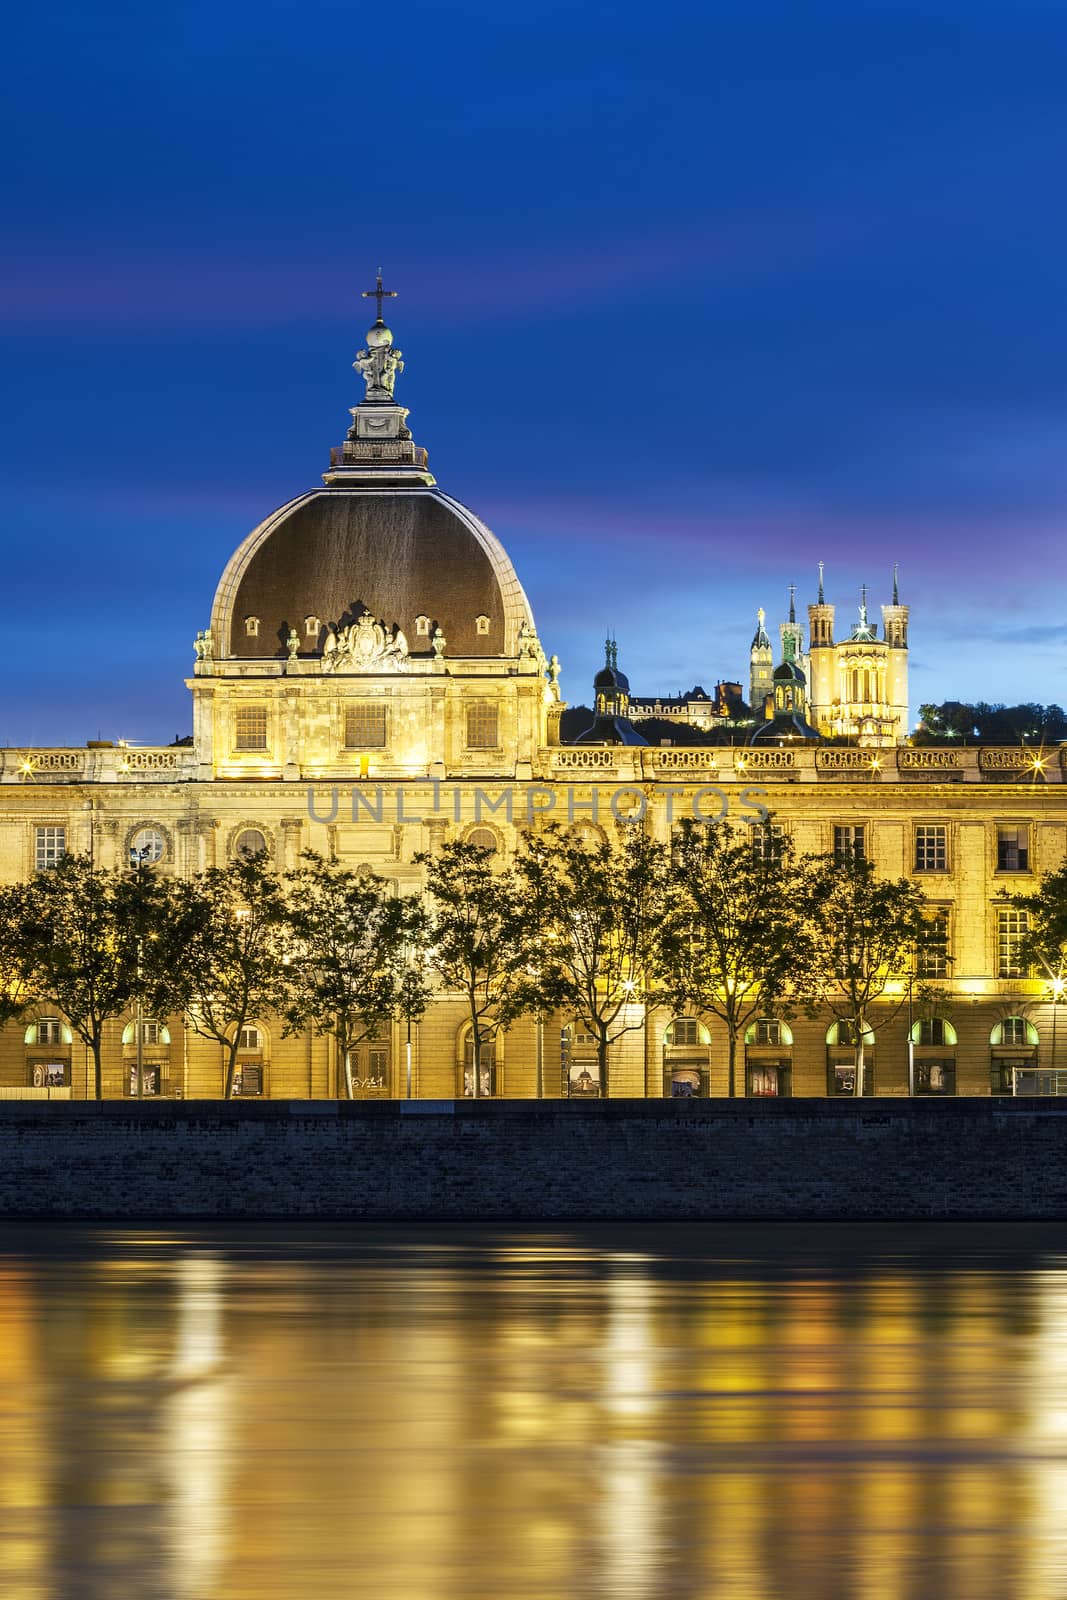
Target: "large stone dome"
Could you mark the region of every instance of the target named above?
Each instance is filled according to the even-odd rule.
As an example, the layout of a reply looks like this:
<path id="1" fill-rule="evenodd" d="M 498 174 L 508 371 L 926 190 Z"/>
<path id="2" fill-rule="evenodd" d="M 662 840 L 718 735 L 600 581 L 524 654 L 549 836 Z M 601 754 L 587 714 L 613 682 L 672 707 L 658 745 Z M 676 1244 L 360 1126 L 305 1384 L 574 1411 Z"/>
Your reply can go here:
<path id="1" fill-rule="evenodd" d="M 321 653 L 327 625 L 347 624 L 364 612 L 403 632 L 413 655 L 432 653 L 431 637 L 438 627 L 446 638 L 449 657 L 496 657 L 517 655 L 521 625 L 534 628 L 530 607 L 510 561 L 499 541 L 471 511 L 436 487 L 422 484 L 390 487 L 342 482 L 306 493 L 278 510 L 251 533 L 231 558 L 217 589 L 212 614 L 212 634 L 220 655 L 241 658 L 284 657 L 290 629 L 299 636 L 301 657 Z M 318 635 L 306 629 L 307 618 L 321 619 Z"/>

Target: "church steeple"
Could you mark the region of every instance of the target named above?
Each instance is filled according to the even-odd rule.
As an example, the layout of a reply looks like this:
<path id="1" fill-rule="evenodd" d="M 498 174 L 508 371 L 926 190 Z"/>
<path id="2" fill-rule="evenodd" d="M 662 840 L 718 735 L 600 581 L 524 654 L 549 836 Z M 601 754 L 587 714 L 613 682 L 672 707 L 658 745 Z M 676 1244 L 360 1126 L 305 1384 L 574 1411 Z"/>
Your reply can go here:
<path id="1" fill-rule="evenodd" d="M 377 317 L 366 333 L 366 346 L 358 351 L 353 366 L 366 383 L 363 400 L 350 410 L 353 421 L 342 446 L 331 450 L 331 470 L 322 476 L 328 487 L 433 485 L 435 481 L 429 472 L 427 451 L 415 445 L 407 425 L 408 409 L 396 403 L 394 396 L 395 379 L 404 369 L 403 352 L 394 346 L 394 335 L 382 317 L 382 300 L 397 297 L 397 291 L 385 290 L 379 267 L 374 290 L 362 291 L 363 297 L 376 299 Z"/>
<path id="2" fill-rule="evenodd" d="M 757 612 L 757 626 L 750 649 L 749 705 L 757 718 L 762 716 L 767 699 L 771 695 L 773 687 L 773 654 L 770 639 L 765 627 L 765 611 L 761 606 Z"/>

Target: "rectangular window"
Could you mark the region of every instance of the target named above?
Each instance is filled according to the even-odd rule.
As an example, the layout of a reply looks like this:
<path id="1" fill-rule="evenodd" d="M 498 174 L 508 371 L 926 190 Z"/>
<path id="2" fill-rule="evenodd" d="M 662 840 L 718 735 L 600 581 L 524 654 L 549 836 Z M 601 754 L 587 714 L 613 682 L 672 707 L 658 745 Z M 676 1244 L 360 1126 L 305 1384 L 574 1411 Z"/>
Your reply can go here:
<path id="1" fill-rule="evenodd" d="M 35 828 L 35 866 L 38 871 L 56 865 L 66 853 L 65 834 L 65 827 L 49 825 Z"/>
<path id="2" fill-rule="evenodd" d="M 498 707 L 493 701 L 479 700 L 468 704 L 466 714 L 466 745 L 468 749 L 496 749 L 498 745 Z"/>
<path id="3" fill-rule="evenodd" d="M 1026 975 L 1020 958 L 1020 944 L 1028 929 L 1028 912 L 1013 908 L 997 910 L 997 975 L 1001 978 L 1020 978 Z"/>
<path id="4" fill-rule="evenodd" d="M 834 825 L 834 836 L 833 853 L 836 861 L 844 861 L 850 859 L 865 860 L 865 832 L 864 825 Z"/>
<path id="5" fill-rule="evenodd" d="M 58 1088 L 70 1086 L 70 1071 L 68 1062 L 38 1061 L 31 1064 L 29 1068 L 30 1084 L 36 1088 Z"/>
<path id="6" fill-rule="evenodd" d="M 784 833 L 781 828 L 772 824 L 762 823 L 752 826 L 752 842 L 755 859 L 759 862 L 769 865 L 773 864 L 781 859 L 783 849 Z"/>
<path id="7" fill-rule="evenodd" d="M 159 1021 L 147 1020 L 141 1023 L 142 1044 L 146 1046 L 158 1046 L 161 1041 Z"/>
<path id="8" fill-rule="evenodd" d="M 344 748 L 352 750 L 383 749 L 387 742 L 387 709 L 384 703 L 368 703 L 349 704 L 344 710 Z"/>
<path id="9" fill-rule="evenodd" d="M 62 1026 L 58 1019 L 42 1019 L 37 1025 L 37 1044 L 42 1045 L 58 1045 L 62 1043 Z"/>
<path id="10" fill-rule="evenodd" d="M 1008 1017 L 1001 1023 L 1001 1043 L 1006 1046 L 1023 1046 L 1028 1044 L 1027 1025 L 1025 1019 L 1020 1017 Z"/>
<path id="11" fill-rule="evenodd" d="M 949 912 L 947 908 L 938 908 L 927 915 L 923 940 L 917 953 L 916 970 L 919 977 L 937 979 L 946 978 L 949 974 Z"/>
<path id="12" fill-rule="evenodd" d="M 1028 868 L 1028 829 L 1026 825 L 997 826 L 997 870 L 1001 872 L 1026 872 Z"/>
<path id="13" fill-rule="evenodd" d="M 699 1042 L 699 1025 L 696 1019 L 688 1018 L 674 1020 L 671 1031 L 671 1043 L 675 1046 L 696 1046 Z M 589 1044 L 595 1043 L 591 1036 L 585 1036 Z"/>
<path id="14" fill-rule="evenodd" d="M 915 870 L 921 872 L 942 872 L 947 870 L 947 825 L 918 825 L 915 830 Z"/>
<path id="15" fill-rule="evenodd" d="M 265 751 L 268 747 L 268 715 L 266 706 L 258 705 L 238 706 L 235 711 L 235 748 L 239 751 Z"/>
<path id="16" fill-rule="evenodd" d="M 755 1041 L 757 1045 L 764 1046 L 772 1045 L 777 1046 L 782 1043 L 781 1022 L 775 1019 L 762 1019 L 757 1021 Z"/>

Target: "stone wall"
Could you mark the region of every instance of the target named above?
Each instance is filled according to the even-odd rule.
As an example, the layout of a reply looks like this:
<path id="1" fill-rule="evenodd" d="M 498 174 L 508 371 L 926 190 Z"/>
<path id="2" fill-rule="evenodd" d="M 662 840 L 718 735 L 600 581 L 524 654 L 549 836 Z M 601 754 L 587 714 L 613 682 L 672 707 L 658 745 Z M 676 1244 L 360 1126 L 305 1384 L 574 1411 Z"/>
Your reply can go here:
<path id="1" fill-rule="evenodd" d="M 129 1217 L 308 1217 L 476 1219 L 709 1218 L 1067 1218 L 1067 1102 L 964 1099 L 941 1101 L 770 1101 L 438 1102 L 88 1103 L 0 1102 L 0 1214 L 10 1216 Z"/>

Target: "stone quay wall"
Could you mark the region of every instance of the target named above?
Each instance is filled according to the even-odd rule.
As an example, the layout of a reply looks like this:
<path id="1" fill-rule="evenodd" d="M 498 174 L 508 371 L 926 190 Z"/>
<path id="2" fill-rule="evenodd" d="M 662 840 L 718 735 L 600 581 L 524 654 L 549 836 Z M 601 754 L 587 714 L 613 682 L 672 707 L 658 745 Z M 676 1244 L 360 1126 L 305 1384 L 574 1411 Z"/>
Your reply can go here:
<path id="1" fill-rule="evenodd" d="M 1067 1219 L 1067 1100 L 972 1099 L 939 1101 L 735 1101 L 478 1102 L 50 1103 L 0 1103 L 0 1216 L 85 1218 L 305 1218 L 476 1220 L 709 1219 Z"/>

